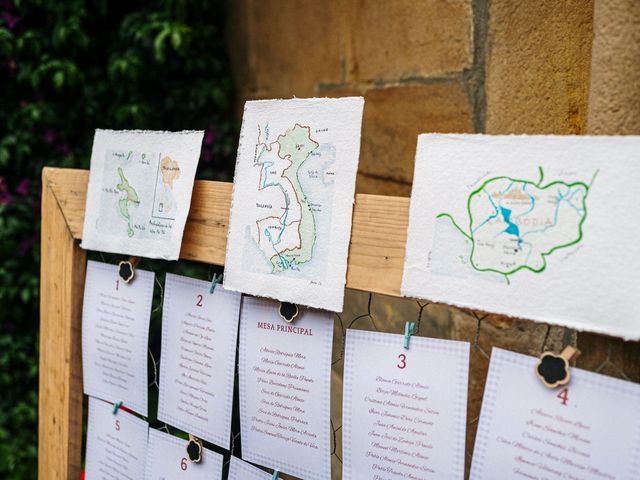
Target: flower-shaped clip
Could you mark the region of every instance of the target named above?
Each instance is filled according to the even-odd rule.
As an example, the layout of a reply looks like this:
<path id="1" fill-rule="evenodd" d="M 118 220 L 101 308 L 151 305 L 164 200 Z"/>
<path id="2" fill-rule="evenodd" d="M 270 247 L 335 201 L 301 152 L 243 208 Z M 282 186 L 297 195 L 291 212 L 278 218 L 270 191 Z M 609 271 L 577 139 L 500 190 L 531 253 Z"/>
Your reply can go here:
<path id="1" fill-rule="evenodd" d="M 203 448 L 201 440 L 189 433 L 189 441 L 186 448 L 187 454 L 190 461 L 194 463 L 200 463 L 202 460 L 202 456 Z"/>
<path id="2" fill-rule="evenodd" d="M 552 389 L 562 385 L 568 384 L 570 380 L 570 375 L 569 362 L 572 358 L 580 353 L 575 347 L 567 346 L 559 355 L 549 352 L 545 352 L 541 355 L 538 363 L 536 367 L 536 374 L 545 386 Z"/>
<path id="3" fill-rule="evenodd" d="M 288 323 L 292 323 L 294 319 L 299 315 L 299 309 L 297 305 L 292 303 L 286 302 L 281 302 L 278 312 L 281 317 L 284 321 Z"/>
<path id="4" fill-rule="evenodd" d="M 139 257 L 130 257 L 129 260 L 119 262 L 119 266 L 118 273 L 119 277 L 126 283 L 128 283 L 134 278 L 135 274 L 135 268 L 139 261 Z"/>

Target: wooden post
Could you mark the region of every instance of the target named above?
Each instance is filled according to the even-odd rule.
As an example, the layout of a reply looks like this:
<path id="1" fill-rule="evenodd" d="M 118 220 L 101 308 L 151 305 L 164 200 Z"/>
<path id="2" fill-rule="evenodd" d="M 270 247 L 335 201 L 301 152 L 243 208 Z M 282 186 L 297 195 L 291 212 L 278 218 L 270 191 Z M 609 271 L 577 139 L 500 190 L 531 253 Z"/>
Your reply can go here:
<path id="1" fill-rule="evenodd" d="M 39 479 L 79 479 L 81 460 L 83 395 L 81 361 L 81 315 L 86 263 L 86 253 L 75 243 L 48 177 L 48 169 L 44 169 L 42 177 L 42 217 L 40 327 L 39 428 L 38 436 L 39 448 L 38 465 Z"/>

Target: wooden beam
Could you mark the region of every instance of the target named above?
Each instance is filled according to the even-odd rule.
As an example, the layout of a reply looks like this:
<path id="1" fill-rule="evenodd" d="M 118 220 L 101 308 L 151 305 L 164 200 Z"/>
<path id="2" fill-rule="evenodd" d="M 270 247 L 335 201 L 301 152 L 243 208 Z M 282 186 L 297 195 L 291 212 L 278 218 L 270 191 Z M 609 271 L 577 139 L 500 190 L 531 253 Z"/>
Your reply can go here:
<path id="1" fill-rule="evenodd" d="M 354 289 L 396 296 L 400 295 L 406 237 L 408 224 L 409 198 L 358 194 L 355 202 L 347 275 L 347 287 Z M 196 181 L 181 250 L 181 258 L 217 265 L 224 265 L 232 186 L 230 182 Z M 73 239 L 81 239 L 88 179 L 88 170 L 46 168 L 45 173 Z"/>
<path id="2" fill-rule="evenodd" d="M 83 390 L 81 366 L 81 315 L 85 273 L 86 255 L 78 246 L 67 224 L 65 213 L 60 207 L 50 183 L 49 169 L 43 170 L 41 266 L 39 392 L 39 427 L 38 436 L 39 448 L 38 463 L 39 479 L 77 480 L 80 474 L 82 439 Z"/>

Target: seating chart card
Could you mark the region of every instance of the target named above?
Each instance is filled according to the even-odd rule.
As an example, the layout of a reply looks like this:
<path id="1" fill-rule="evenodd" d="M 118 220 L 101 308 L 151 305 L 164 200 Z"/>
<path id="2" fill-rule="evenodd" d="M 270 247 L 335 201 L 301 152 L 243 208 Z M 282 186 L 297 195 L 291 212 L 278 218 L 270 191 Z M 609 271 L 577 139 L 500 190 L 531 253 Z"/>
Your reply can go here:
<path id="1" fill-rule="evenodd" d="M 224 284 L 228 289 L 334 311 L 342 310 L 357 168 L 359 156 L 360 136 L 364 99 L 359 97 L 250 101 L 245 106 L 236 166 L 226 255 Z"/>
<path id="2" fill-rule="evenodd" d="M 86 480 L 111 479 L 143 479 L 145 464 L 145 458 L 147 451 L 148 425 L 145 421 L 121 409 L 114 416 L 113 411 L 113 405 L 93 397 L 89 397 L 89 404 L 85 470 Z"/>
<path id="3" fill-rule="evenodd" d="M 345 350 L 343 404 L 343 479 L 441 479 L 460 480 L 464 479 L 466 417 L 469 361 L 469 343 L 412 336 L 409 350 L 403 349 L 403 335 L 353 330 L 347 330 Z"/>
<path id="4" fill-rule="evenodd" d="M 228 480 L 272 480 L 272 475 L 248 463 L 233 456 L 231 456 L 230 461 L 229 473 Z"/>
<path id="5" fill-rule="evenodd" d="M 493 347 L 474 451 L 470 478 L 474 480 L 494 480 L 499 478 L 530 479 L 629 480 L 640 479 L 640 385 L 573 368 L 570 383 L 565 387 L 548 390 L 534 374 L 538 359 Z"/>
<path id="6" fill-rule="evenodd" d="M 223 456 L 203 447 L 201 462 L 195 463 L 190 461 L 186 452 L 187 440 L 150 428 L 144 480 L 222 480 Z"/>
<path id="7" fill-rule="evenodd" d="M 627 216 L 617 214 L 622 206 L 636 205 L 635 189 L 640 180 L 640 136 L 509 136 L 428 134 L 419 136 L 416 159 L 402 289 L 403 295 L 584 330 L 640 340 L 640 251 L 640 222 L 626 221 Z"/>
<path id="8" fill-rule="evenodd" d="M 127 284 L 120 279 L 117 266 L 93 261 L 89 261 L 87 266 L 82 319 L 82 344 L 84 393 L 112 402 L 122 401 L 125 406 L 147 417 L 147 400 L 148 390 L 147 367 L 148 338 L 150 317 L 154 285 L 154 273 L 137 269 L 134 280 Z"/>
<path id="9" fill-rule="evenodd" d="M 210 283 L 168 273 L 165 280 L 160 371 L 158 419 L 227 449 L 230 445 L 236 351 L 241 294 L 227 291 L 220 285 L 210 294 Z"/>
<path id="10" fill-rule="evenodd" d="M 304 309 L 292 324 L 284 322 L 278 314 L 279 302 L 244 296 L 241 313 L 239 359 L 240 411 L 243 459 L 309 480 L 327 480 L 330 476 L 330 386 L 333 326 L 332 313 L 310 309 Z"/>
<path id="11" fill-rule="evenodd" d="M 85 213 L 82 244 L 83 248 L 108 252 L 174 260 L 178 259 L 183 233 L 190 204 L 195 174 L 200 154 L 204 131 L 165 132 L 161 131 L 126 131 L 96 130 L 92 150 L 90 174 Z"/>

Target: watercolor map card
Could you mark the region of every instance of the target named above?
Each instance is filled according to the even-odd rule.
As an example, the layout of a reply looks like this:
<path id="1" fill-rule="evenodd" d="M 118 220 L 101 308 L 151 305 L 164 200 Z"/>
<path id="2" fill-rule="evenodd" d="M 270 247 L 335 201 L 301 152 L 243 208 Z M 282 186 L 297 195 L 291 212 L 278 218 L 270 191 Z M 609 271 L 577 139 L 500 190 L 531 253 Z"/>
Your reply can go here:
<path id="1" fill-rule="evenodd" d="M 359 156 L 361 125 L 364 101 L 362 97 L 250 101 L 245 106 L 236 166 L 225 266 L 224 286 L 228 289 L 333 311 L 342 310 L 357 168 Z"/>
<path id="2" fill-rule="evenodd" d="M 639 137 L 533 136 L 504 136 L 427 134 L 419 136 L 412 194 L 402 290 L 404 296 L 418 298 L 631 339 L 640 339 L 640 241 L 640 222 L 632 221 L 640 212 L 635 196 L 636 185 L 640 182 Z"/>
<path id="3" fill-rule="evenodd" d="M 178 259 L 184 229 L 191 201 L 191 197 L 204 131 L 169 132 L 96 130 L 92 150 L 90 174 L 85 213 L 82 247 L 87 249 L 172 260 Z"/>

